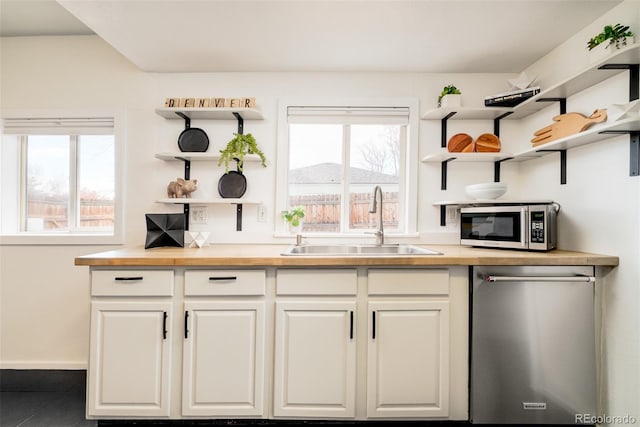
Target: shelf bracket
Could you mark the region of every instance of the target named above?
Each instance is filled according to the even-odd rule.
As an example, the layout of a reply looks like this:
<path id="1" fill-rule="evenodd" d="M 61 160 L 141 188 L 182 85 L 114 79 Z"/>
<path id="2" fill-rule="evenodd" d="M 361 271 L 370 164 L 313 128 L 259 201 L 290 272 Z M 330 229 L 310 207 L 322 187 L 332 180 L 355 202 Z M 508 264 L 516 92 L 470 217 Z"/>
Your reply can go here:
<path id="1" fill-rule="evenodd" d="M 242 231 L 242 225 L 243 205 L 239 202 L 236 207 L 236 231 Z"/>
<path id="2" fill-rule="evenodd" d="M 513 113 L 514 112 L 509 111 L 499 116 L 494 119 L 494 135 L 498 136 L 499 138 L 500 134 L 500 120 L 501 120 L 506 117 Z"/>
<path id="3" fill-rule="evenodd" d="M 508 158 L 501 159 L 494 162 L 494 182 L 500 182 L 500 177 L 501 163 L 505 161 L 513 159 L 513 157 L 506 157 Z"/>
<path id="4" fill-rule="evenodd" d="M 597 68 L 600 69 L 625 69 L 629 70 L 629 102 L 640 98 L 640 64 L 605 64 Z"/>
<path id="5" fill-rule="evenodd" d="M 455 160 L 455 157 L 454 157 L 441 161 L 441 190 L 446 190 L 447 188 L 447 165 L 449 161 Z"/>
<path id="6" fill-rule="evenodd" d="M 598 133 L 603 134 L 629 134 L 630 138 L 630 169 L 629 176 L 640 176 L 640 131 L 622 130 L 610 130 L 608 131 L 603 131 Z"/>
<path id="7" fill-rule="evenodd" d="M 233 114 L 236 118 L 238 123 L 238 134 L 243 134 L 244 121 L 241 115 L 237 112 L 233 112 Z"/>
<path id="8" fill-rule="evenodd" d="M 181 112 L 176 112 L 176 116 L 177 115 L 185 120 L 185 129 L 189 129 L 191 125 L 191 119 L 185 114 Z"/>
<path id="9" fill-rule="evenodd" d="M 567 182 L 566 174 L 567 168 L 567 150 L 563 149 L 549 150 L 542 149 L 540 150 L 535 150 L 538 152 L 560 152 L 560 184 L 564 186 Z"/>
<path id="10" fill-rule="evenodd" d="M 547 98 L 540 98 L 535 101 L 538 102 L 559 102 L 560 104 L 560 114 L 566 114 L 567 109 L 566 108 L 566 98 L 560 97 L 551 97 Z"/>
<path id="11" fill-rule="evenodd" d="M 618 131 L 604 131 L 598 133 L 605 134 L 629 134 L 630 138 L 630 176 L 640 176 L 640 131 L 630 131 L 620 130 Z M 640 99 L 640 64 L 606 64 L 599 67 L 598 69 L 625 69 L 629 70 L 629 102 Z"/>
<path id="12" fill-rule="evenodd" d="M 441 147 L 446 147 L 447 145 L 447 123 L 448 119 L 455 115 L 457 112 L 453 111 L 455 112 L 451 112 L 441 119 Z"/>
<path id="13" fill-rule="evenodd" d="M 440 226 L 446 226 L 446 210 L 447 206 L 445 205 L 441 205 L 440 208 Z"/>

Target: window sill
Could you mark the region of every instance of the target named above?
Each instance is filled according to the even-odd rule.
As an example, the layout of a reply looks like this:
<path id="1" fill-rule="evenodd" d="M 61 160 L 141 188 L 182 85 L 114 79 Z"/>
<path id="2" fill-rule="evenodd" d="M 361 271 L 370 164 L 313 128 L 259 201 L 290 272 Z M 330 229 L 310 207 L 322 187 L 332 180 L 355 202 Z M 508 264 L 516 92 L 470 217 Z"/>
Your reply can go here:
<path id="1" fill-rule="evenodd" d="M 6 234 L 0 236 L 0 246 L 21 245 L 87 245 L 116 245 L 123 244 L 123 239 L 119 236 L 111 235 L 89 234 L 63 234 L 55 235 L 33 234 L 22 233 L 24 234 Z"/>

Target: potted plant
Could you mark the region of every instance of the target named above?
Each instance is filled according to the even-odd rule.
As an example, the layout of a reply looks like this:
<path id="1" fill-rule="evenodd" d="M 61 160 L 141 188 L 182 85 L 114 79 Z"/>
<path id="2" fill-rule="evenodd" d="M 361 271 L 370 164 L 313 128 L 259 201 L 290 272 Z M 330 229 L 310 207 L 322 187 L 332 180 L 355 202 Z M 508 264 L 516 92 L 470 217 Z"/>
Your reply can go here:
<path id="1" fill-rule="evenodd" d="M 587 49 L 592 52 L 591 57 L 592 62 L 600 60 L 615 50 L 620 49 L 628 44 L 633 43 L 633 38 L 634 34 L 629 30 L 629 26 L 618 24 L 614 25 L 608 25 L 604 27 L 602 32 L 591 38 L 587 43 Z M 613 49 L 606 50 L 611 46 Z"/>
<path id="2" fill-rule="evenodd" d="M 292 233 L 296 233 L 300 231 L 302 227 L 302 220 L 305 216 L 304 212 L 304 208 L 301 206 L 299 206 L 282 212 L 282 217 L 289 225 L 290 230 Z"/>
<path id="3" fill-rule="evenodd" d="M 266 167 L 266 158 L 264 154 L 259 148 L 255 139 L 251 133 L 246 134 L 234 133 L 234 138 L 229 141 L 225 149 L 219 151 L 221 155 L 219 160 L 218 165 L 225 164 L 225 172 L 229 172 L 229 162 L 233 160 L 237 161 L 237 169 L 241 174 L 243 170 L 243 163 L 244 159 L 247 154 L 255 154 L 260 157 L 263 167 Z"/>
<path id="4" fill-rule="evenodd" d="M 455 85 L 450 84 L 445 86 L 442 91 L 438 98 L 438 107 L 461 107 L 461 92 Z"/>

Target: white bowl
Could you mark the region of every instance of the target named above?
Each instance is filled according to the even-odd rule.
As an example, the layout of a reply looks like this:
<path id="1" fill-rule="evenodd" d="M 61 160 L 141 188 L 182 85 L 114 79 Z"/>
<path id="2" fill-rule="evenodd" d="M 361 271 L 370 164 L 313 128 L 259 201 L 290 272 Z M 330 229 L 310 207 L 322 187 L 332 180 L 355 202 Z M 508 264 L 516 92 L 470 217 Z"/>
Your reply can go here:
<path id="1" fill-rule="evenodd" d="M 465 186 L 465 191 L 468 196 L 474 199 L 496 199 L 506 193 L 507 189 L 507 185 L 502 183 L 496 182 L 498 183 L 484 183 L 469 185 Z"/>

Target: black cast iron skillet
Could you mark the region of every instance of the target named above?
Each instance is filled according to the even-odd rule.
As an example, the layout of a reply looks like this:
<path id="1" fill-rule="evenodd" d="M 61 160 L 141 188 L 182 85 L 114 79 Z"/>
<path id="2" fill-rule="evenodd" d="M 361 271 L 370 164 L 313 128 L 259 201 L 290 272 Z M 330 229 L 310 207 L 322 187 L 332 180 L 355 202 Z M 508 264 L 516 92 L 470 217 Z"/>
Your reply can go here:
<path id="1" fill-rule="evenodd" d="M 242 173 L 235 171 L 229 171 L 220 178 L 218 184 L 218 191 L 221 197 L 226 198 L 240 198 L 245 194 L 247 187 L 247 182 L 245 177 Z"/>
<path id="2" fill-rule="evenodd" d="M 205 131 L 199 128 L 194 128 L 190 127 L 190 120 L 185 120 L 185 129 L 180 134 L 178 140 L 178 145 L 181 152 L 203 152 L 207 151 L 209 144 L 209 139 Z"/>

